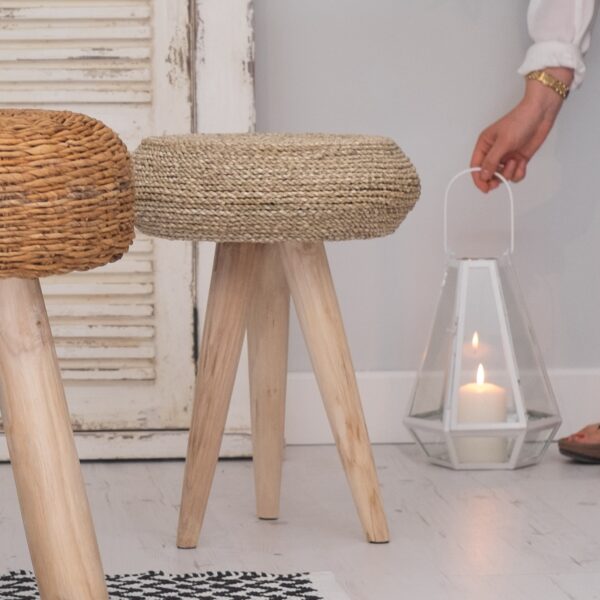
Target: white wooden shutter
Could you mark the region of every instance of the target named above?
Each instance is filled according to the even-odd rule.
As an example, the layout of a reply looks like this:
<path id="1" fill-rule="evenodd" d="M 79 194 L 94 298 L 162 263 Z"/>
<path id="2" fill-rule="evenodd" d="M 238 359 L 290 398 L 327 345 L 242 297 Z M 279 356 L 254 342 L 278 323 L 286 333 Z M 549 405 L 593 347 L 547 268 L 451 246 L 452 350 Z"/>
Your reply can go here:
<path id="1" fill-rule="evenodd" d="M 103 1 L 35 0 L 0 0 L 1 35 L 0 48 L 0 95 L 3 103 L 24 105 L 102 103 L 150 103 L 152 98 L 152 0 L 107 0 Z"/>
<path id="2" fill-rule="evenodd" d="M 198 130 L 247 131 L 253 127 L 252 67 L 252 0 L 0 0 L 0 105 L 74 110 L 92 115 L 116 130 L 133 151 L 144 136 L 192 131 L 193 102 L 197 95 Z M 119 262 L 93 271 L 50 278 L 42 282 L 67 392 L 81 458 L 159 457 L 184 456 L 193 388 L 194 298 L 198 282 L 201 322 L 211 267 L 212 245 L 201 244 L 198 276 L 194 282 L 192 244 L 138 237 L 130 253 Z M 247 377 L 244 363 L 234 388 L 234 398 L 221 453 L 230 456 L 250 454 Z M 0 434 L 0 459 L 7 459 L 6 441 Z"/>
<path id="3" fill-rule="evenodd" d="M 129 253 L 117 262 L 86 273 L 51 277 L 42 282 L 64 381 L 129 381 L 133 380 L 154 381 L 156 376 L 156 368 L 153 243 L 151 239 L 138 239 Z"/>
<path id="4" fill-rule="evenodd" d="M 182 429 L 188 426 L 194 374 L 193 353 L 194 341 L 192 245 L 188 243 L 163 241 L 139 236 L 129 253 L 120 261 L 92 271 L 47 278 L 42 282 L 75 429 L 82 432 L 111 431 L 117 433 L 135 430 Z M 132 151 L 146 135 L 191 132 L 192 98 L 189 67 L 188 3 L 180 0 L 0 0 L 0 105 L 74 110 L 95 116 L 117 131 Z M 95 450 L 82 454 L 93 457 Z"/>

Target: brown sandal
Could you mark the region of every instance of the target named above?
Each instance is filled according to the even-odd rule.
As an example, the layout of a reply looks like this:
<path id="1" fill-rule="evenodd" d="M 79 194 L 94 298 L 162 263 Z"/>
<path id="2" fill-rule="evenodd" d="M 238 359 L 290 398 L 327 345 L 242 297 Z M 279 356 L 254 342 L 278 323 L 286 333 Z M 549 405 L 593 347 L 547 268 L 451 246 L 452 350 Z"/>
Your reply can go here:
<path id="1" fill-rule="evenodd" d="M 600 443 L 593 443 L 595 444 L 570 441 L 566 438 L 563 438 L 558 441 L 558 445 L 560 453 L 578 462 L 590 464 L 600 464 Z M 600 430 L 600 425 L 597 426 Z"/>

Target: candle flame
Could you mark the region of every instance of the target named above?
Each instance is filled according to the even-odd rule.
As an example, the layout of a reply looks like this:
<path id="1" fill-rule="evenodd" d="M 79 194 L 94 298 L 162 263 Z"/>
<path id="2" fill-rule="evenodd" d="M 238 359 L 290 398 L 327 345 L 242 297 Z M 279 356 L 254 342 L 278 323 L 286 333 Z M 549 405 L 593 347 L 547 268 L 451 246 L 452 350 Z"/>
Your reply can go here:
<path id="1" fill-rule="evenodd" d="M 478 385 L 483 385 L 485 381 L 485 373 L 484 368 L 482 364 L 479 364 L 477 371 L 477 373 L 476 380 Z"/>
<path id="2" fill-rule="evenodd" d="M 472 346 L 474 350 L 478 350 L 479 346 L 479 335 L 477 331 L 475 331 L 472 338 Z"/>

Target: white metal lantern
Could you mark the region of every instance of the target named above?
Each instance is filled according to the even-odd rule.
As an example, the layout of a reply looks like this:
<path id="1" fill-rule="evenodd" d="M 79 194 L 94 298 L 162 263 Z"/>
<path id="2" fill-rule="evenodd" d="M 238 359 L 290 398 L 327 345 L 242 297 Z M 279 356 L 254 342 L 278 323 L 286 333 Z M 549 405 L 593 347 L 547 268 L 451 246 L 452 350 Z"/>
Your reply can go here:
<path id="1" fill-rule="evenodd" d="M 514 248 L 514 200 L 510 186 L 502 175 L 496 174 L 507 187 L 510 204 L 510 246 L 499 258 L 456 258 L 448 249 L 447 223 L 448 195 L 453 184 L 461 176 L 476 170 L 469 169 L 458 174 L 449 182 L 444 199 L 444 243 L 448 261 L 436 314 L 428 344 L 413 392 L 410 408 L 405 423 L 431 462 L 456 469 L 510 469 L 535 464 L 540 460 L 561 423 L 557 405 L 530 322 L 510 258 Z"/>

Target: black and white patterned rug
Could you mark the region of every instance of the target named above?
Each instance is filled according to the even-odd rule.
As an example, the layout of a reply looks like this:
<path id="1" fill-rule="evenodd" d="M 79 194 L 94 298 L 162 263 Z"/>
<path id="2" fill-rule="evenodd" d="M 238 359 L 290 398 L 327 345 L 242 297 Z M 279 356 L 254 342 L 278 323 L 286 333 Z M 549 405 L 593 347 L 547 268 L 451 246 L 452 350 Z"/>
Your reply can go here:
<path id="1" fill-rule="evenodd" d="M 160 571 L 151 571 L 144 573 L 106 576 L 110 600 L 197 600 L 350 600 L 337 583 L 332 573 L 328 572 L 289 574 L 274 574 L 230 571 L 178 574 L 166 574 Z M 0 600 L 40 600 L 34 574 L 30 571 L 12 571 L 5 575 L 0 576 Z"/>

